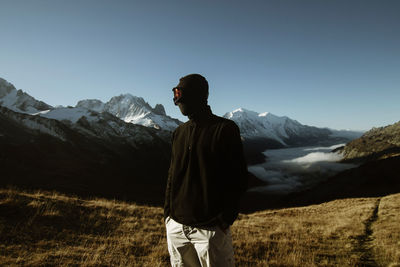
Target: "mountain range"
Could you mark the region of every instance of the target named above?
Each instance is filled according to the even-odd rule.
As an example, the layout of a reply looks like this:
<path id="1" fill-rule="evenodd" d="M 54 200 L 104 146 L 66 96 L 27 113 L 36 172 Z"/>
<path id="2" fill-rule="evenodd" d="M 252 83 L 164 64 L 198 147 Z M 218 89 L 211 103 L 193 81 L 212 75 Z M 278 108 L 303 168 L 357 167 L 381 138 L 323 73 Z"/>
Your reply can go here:
<path id="1" fill-rule="evenodd" d="M 172 118 L 166 114 L 163 105 L 157 104 L 153 109 L 143 98 L 125 94 L 113 97 L 106 103 L 96 99 L 88 99 L 79 101 L 75 107 L 54 107 L 36 99 L 21 90 L 17 90 L 13 85 L 5 80 L 0 78 L 0 106 L 8 108 L 16 112 L 39 116 L 50 119 L 54 119 L 69 124 L 75 124 L 84 117 L 87 122 L 114 121 L 110 127 L 117 125 L 120 130 L 124 127 L 111 118 L 110 114 L 124 122 L 168 131 L 172 131 L 183 122 L 176 119 Z M 261 140 L 266 148 L 277 148 L 291 146 L 299 146 L 324 142 L 333 142 L 348 141 L 362 135 L 358 132 L 340 131 L 303 125 L 298 122 L 287 117 L 281 117 L 268 113 L 259 113 L 241 108 L 232 112 L 226 113 L 224 117 L 235 121 L 241 130 L 241 134 L 246 142 L 252 142 L 256 140 Z"/>
<path id="2" fill-rule="evenodd" d="M 85 196 L 95 195 L 133 199 L 147 203 L 160 203 L 163 198 L 165 174 L 168 168 L 170 156 L 170 140 L 171 132 L 141 125 L 126 122 L 108 112 L 99 112 L 81 107 L 54 107 L 37 100 L 23 92 L 4 80 L 0 80 L 0 161 L 2 172 L 0 185 L 15 185 L 27 188 L 55 189 Z"/>
<path id="3" fill-rule="evenodd" d="M 53 108 L 53 107 L 41 101 L 39 101 L 34 98 L 21 90 L 17 90 L 12 84 L 1 78 L 0 79 L 0 106 L 6 107 L 12 110 L 17 112 L 31 114 L 46 110 Z"/>
<path id="4" fill-rule="evenodd" d="M 255 164 L 264 162 L 266 160 L 265 156 L 262 152 L 268 149 L 272 149 L 289 147 L 310 146 L 320 145 L 329 146 L 341 143 L 346 143 L 361 136 L 362 132 L 339 130 L 334 130 L 326 128 L 320 128 L 304 125 L 295 120 L 289 118 L 285 116 L 280 117 L 268 112 L 263 113 L 259 113 L 245 109 L 241 108 L 227 113 L 223 117 L 233 120 L 239 126 L 243 140 L 245 153 L 249 164 Z"/>
<path id="5" fill-rule="evenodd" d="M 158 104 L 153 108 L 142 98 L 133 96 L 129 94 L 125 94 L 119 96 L 113 97 L 106 103 L 104 103 L 99 100 L 94 99 L 86 100 L 82 100 L 77 103 L 76 108 L 83 108 L 99 112 L 107 112 L 115 116 L 128 123 L 137 124 L 158 129 L 162 129 L 170 131 L 173 131 L 181 122 L 166 115 L 163 105 Z"/>
<path id="6" fill-rule="evenodd" d="M 3 172 L 1 184 L 15 184 L 30 188 L 35 187 L 68 191 L 85 195 L 97 194 L 136 200 L 148 203 L 160 203 L 163 198 L 163 193 L 170 155 L 170 144 L 171 132 L 182 122 L 167 115 L 161 103 L 152 108 L 143 98 L 125 94 L 113 97 L 106 103 L 96 99 L 82 100 L 73 107 L 54 107 L 39 100 L 16 88 L 4 79 L 0 79 L 0 156 Z M 357 132 L 341 131 L 304 125 L 287 117 L 280 117 L 270 113 L 259 113 L 241 108 L 225 114 L 224 117 L 234 120 L 240 129 L 248 162 L 250 164 L 265 161 L 263 153 L 264 149 L 311 145 L 336 144 L 340 142 L 347 142 L 363 134 Z"/>

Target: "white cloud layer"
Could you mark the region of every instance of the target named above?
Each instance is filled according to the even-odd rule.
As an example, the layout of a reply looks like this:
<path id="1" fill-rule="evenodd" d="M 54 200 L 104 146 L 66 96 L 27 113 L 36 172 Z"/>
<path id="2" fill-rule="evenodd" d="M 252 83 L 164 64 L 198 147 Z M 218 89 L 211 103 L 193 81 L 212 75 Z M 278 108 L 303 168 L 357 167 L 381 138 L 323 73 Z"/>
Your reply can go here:
<path id="1" fill-rule="evenodd" d="M 349 164 L 337 163 L 343 158 L 339 153 L 327 152 L 343 145 L 343 144 L 327 147 L 307 147 L 280 149 L 264 151 L 264 153 L 268 158 L 266 163 L 257 165 L 249 166 L 249 171 L 267 183 L 269 185 L 250 189 L 253 191 L 276 194 L 284 194 L 305 189 L 318 183 L 339 172 L 349 168 L 355 167 L 355 165 Z"/>
<path id="2" fill-rule="evenodd" d="M 341 154 L 335 153 L 317 152 L 313 152 L 304 156 L 289 160 L 283 161 L 283 162 L 303 164 L 309 163 L 326 162 L 335 162 L 339 161 L 343 158 Z"/>

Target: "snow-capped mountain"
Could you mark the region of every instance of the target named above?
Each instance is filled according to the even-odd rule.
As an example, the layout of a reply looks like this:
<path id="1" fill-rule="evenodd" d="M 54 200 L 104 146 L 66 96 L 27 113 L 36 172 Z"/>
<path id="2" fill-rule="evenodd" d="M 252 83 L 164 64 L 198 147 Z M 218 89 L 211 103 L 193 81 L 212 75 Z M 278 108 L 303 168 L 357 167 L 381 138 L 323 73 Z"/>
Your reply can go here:
<path id="1" fill-rule="evenodd" d="M 242 136 L 246 138 L 253 137 L 267 137 L 278 141 L 285 145 L 284 139 L 286 139 L 289 137 L 286 131 L 288 123 L 294 126 L 294 129 L 301 126 L 297 121 L 292 121 L 286 117 L 279 117 L 267 112 L 263 113 L 259 113 L 242 108 L 240 108 L 225 114 L 224 117 L 232 120 L 236 122 L 240 129 Z"/>
<path id="2" fill-rule="evenodd" d="M 106 103 L 96 99 L 80 100 L 75 107 L 53 107 L 32 97 L 20 90 L 16 90 L 14 86 L 3 79 L 0 79 L 0 105 L 17 112 L 40 116 L 49 119 L 55 119 L 93 136 L 111 136 L 128 137 L 131 130 L 126 131 L 126 123 L 164 130 L 172 131 L 182 122 L 166 115 L 164 108 L 161 104 L 157 104 L 153 109 L 143 98 L 125 94 L 113 97 Z M 259 113 L 241 108 L 225 114 L 224 117 L 234 120 L 238 125 L 247 144 L 251 143 L 259 148 L 274 148 L 294 146 L 312 145 L 327 141 L 350 141 L 362 134 L 346 131 L 337 131 L 325 128 L 320 128 L 304 125 L 285 116 L 281 117 L 268 112 Z M 81 126 L 85 125 L 85 131 Z"/>
<path id="3" fill-rule="evenodd" d="M 0 78 L 0 106 L 5 107 L 17 112 L 34 115 L 38 115 L 42 117 L 54 119 L 65 122 L 75 123 L 80 119 L 84 117 L 89 121 L 97 121 L 102 120 L 100 113 L 107 112 L 128 123 L 142 125 L 148 127 L 170 131 L 173 131 L 181 122 L 166 115 L 164 107 L 159 103 L 153 108 L 142 98 L 126 94 L 118 96 L 112 98 L 106 103 L 96 99 L 83 100 L 79 101 L 75 108 L 67 107 L 54 107 L 36 99 L 21 90 L 17 90 L 13 85 L 5 80 Z"/>
<path id="4" fill-rule="evenodd" d="M 8 108 L 17 112 L 31 114 L 50 109 L 53 107 L 41 101 L 39 101 L 34 98 L 21 90 L 17 90 L 12 84 L 1 78 L 0 79 L 0 105 Z"/>
<path id="5" fill-rule="evenodd" d="M 131 94 L 125 94 L 113 97 L 106 103 L 96 99 L 82 100 L 77 103 L 76 108 L 84 108 L 100 112 L 108 112 L 128 123 L 139 124 L 148 127 L 173 131 L 181 122 L 166 115 L 164 107 L 160 104 L 157 104 L 153 109 L 143 98 L 130 95 Z"/>
<path id="6" fill-rule="evenodd" d="M 33 133 L 50 135 L 64 142 L 71 142 L 69 132 L 73 132 L 78 133 L 86 138 L 105 141 L 114 141 L 119 138 L 121 142 L 128 144 L 133 147 L 137 147 L 142 144 L 151 143 L 156 139 L 160 139 L 167 143 L 169 142 L 170 134 L 166 131 L 161 131 L 148 127 L 127 123 L 106 112 L 100 113 L 82 108 L 59 108 L 42 112 L 39 116 L 34 116 L 13 111 L 0 106 L 0 111 L 3 117 L 9 121 L 23 128 L 30 129 Z M 0 134 L 6 135 L 0 131 Z"/>
<path id="7" fill-rule="evenodd" d="M 53 119 L 64 122 L 68 124 L 75 123 L 84 116 L 88 121 L 96 121 L 100 120 L 100 114 L 97 112 L 89 110 L 85 108 L 62 107 L 58 107 L 50 110 L 41 111 L 32 115 L 40 115 L 40 117 L 48 118 L 49 119 Z"/>
<path id="8" fill-rule="evenodd" d="M 225 114 L 224 117 L 235 121 L 239 127 L 242 135 L 245 139 L 264 138 L 275 140 L 282 144 L 284 146 L 296 145 L 299 140 L 306 140 L 315 141 L 319 139 L 327 139 L 331 133 L 328 129 L 320 129 L 320 128 L 303 125 L 296 121 L 285 116 L 281 117 L 268 112 L 263 113 L 259 113 L 245 109 L 240 108 Z"/>
<path id="9" fill-rule="evenodd" d="M 264 163 L 265 159 L 264 151 L 268 149 L 273 149 L 289 147 L 313 146 L 317 145 L 328 146 L 339 144 L 346 143 L 362 135 L 361 132 L 331 130 L 327 128 L 320 128 L 304 125 L 295 120 L 289 118 L 285 116 L 280 117 L 268 112 L 260 113 L 241 108 L 227 113 L 223 117 L 233 120 L 239 126 L 241 134 L 243 138 L 243 145 L 248 164 Z"/>

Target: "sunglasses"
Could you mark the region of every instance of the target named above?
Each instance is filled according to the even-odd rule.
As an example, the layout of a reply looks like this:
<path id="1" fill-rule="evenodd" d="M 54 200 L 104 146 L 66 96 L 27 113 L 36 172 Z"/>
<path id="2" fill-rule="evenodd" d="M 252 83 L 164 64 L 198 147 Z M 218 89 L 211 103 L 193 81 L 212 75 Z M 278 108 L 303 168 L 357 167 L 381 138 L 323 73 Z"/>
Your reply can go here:
<path id="1" fill-rule="evenodd" d="M 182 88 L 181 88 L 176 87 L 172 89 L 174 97 L 173 99 L 175 104 L 176 105 L 177 105 L 179 100 L 182 98 L 183 92 Z"/>

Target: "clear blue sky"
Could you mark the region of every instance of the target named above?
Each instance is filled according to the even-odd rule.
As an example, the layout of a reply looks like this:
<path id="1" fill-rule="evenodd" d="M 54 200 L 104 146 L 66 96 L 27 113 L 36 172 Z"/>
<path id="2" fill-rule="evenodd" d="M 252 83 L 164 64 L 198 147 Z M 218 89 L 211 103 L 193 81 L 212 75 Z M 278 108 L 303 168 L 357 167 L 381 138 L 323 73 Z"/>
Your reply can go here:
<path id="1" fill-rule="evenodd" d="M 280 116 L 288 116 L 304 124 L 339 129 L 367 130 L 374 126 L 382 126 L 400 121 L 400 1 L 336 0 L 294 1 L 160 1 L 47 0 L 0 0 L 0 76 L 37 98 L 53 105 L 75 105 L 79 99 L 94 98 L 106 101 L 113 96 L 125 93 L 141 96 L 152 105 L 159 103 L 164 105 L 168 114 L 184 120 L 172 102 L 171 88 L 177 84 L 179 77 L 191 73 L 202 73 L 210 83 L 210 104 L 215 114 L 220 115 L 240 107 L 260 112 L 268 111 Z"/>

